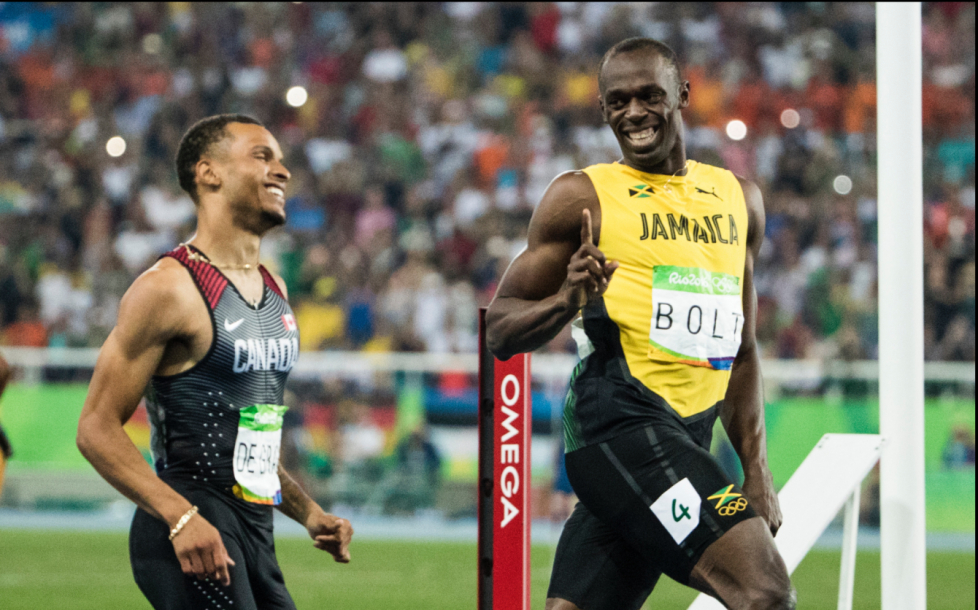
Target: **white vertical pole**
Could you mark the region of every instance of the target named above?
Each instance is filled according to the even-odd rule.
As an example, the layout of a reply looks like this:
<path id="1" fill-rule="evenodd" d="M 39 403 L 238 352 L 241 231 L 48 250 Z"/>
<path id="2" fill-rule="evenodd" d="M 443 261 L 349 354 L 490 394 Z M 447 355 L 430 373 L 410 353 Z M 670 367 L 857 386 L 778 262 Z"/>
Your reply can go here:
<path id="1" fill-rule="evenodd" d="M 852 494 L 845 505 L 839 591 L 838 600 L 838 610 L 852 610 L 857 546 L 858 538 L 858 527 L 860 504 L 861 485 L 857 484 Z"/>
<path id="2" fill-rule="evenodd" d="M 926 543 L 925 520 L 923 377 L 923 257 L 921 2 L 892 3 L 881 2 L 877 4 L 878 190 L 879 218 L 880 432 L 887 442 L 882 451 L 880 475 L 882 610 L 920 610 L 926 608 Z"/>

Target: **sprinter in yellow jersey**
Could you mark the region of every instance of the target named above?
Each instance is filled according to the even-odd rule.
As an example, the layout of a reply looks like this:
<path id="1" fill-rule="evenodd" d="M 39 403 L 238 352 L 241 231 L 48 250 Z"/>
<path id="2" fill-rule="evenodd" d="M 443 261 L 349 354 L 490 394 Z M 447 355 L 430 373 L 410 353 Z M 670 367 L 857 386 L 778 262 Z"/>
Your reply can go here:
<path id="1" fill-rule="evenodd" d="M 761 374 L 755 336 L 756 301 L 752 269 L 764 235 L 764 209 L 756 185 L 730 172 L 686 159 L 682 111 L 690 102 L 689 82 L 683 81 L 674 51 L 658 41 L 638 37 L 620 43 L 607 52 L 599 69 L 600 106 L 621 147 L 622 160 L 559 175 L 548 188 L 530 223 L 528 248 L 515 259 L 502 280 L 487 317 L 489 348 L 502 359 L 543 346 L 571 321 L 582 359 L 572 378 L 564 412 L 567 473 L 580 501 L 565 527 L 559 543 L 546 606 L 548 610 L 638 610 L 662 573 L 719 599 L 730 609 L 793 609 L 795 602 L 787 571 L 772 539 L 782 520 L 766 457 Z M 730 481 L 709 452 L 713 424 L 719 416 L 745 468 L 743 489 Z"/>

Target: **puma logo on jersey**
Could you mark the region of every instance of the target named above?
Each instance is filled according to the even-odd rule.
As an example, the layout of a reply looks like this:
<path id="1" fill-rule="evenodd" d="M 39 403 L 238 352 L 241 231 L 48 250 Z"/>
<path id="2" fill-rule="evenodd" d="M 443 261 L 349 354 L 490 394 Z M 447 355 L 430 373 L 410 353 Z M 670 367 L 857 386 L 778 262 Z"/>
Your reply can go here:
<path id="1" fill-rule="evenodd" d="M 695 192 L 713 196 L 722 202 L 722 199 L 716 194 L 715 189 L 717 187 L 713 186 L 710 192 L 704 189 L 699 187 L 695 187 Z"/>
<path id="2" fill-rule="evenodd" d="M 236 329 L 243 323 L 244 319 L 242 318 L 232 323 L 226 318 L 224 322 L 225 331 L 232 332 Z"/>
<path id="3" fill-rule="evenodd" d="M 298 338 L 293 338 L 271 339 L 237 339 L 234 343 L 234 356 L 233 373 L 244 373 L 250 371 L 290 371 L 296 362 L 298 355 Z"/>

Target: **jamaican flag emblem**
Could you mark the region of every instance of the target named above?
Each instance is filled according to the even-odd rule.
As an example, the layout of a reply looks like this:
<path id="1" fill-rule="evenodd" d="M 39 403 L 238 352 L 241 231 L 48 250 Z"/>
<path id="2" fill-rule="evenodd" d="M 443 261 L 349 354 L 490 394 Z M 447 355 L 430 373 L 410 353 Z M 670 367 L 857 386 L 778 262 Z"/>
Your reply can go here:
<path id="1" fill-rule="evenodd" d="M 707 498 L 707 500 L 717 500 L 715 507 L 721 516 L 731 516 L 743 510 L 747 507 L 748 503 L 747 499 L 741 494 L 733 491 L 734 485 L 729 485 Z"/>
<path id="2" fill-rule="evenodd" d="M 656 193 L 650 185 L 642 184 L 638 184 L 628 189 L 630 198 L 647 198 Z"/>

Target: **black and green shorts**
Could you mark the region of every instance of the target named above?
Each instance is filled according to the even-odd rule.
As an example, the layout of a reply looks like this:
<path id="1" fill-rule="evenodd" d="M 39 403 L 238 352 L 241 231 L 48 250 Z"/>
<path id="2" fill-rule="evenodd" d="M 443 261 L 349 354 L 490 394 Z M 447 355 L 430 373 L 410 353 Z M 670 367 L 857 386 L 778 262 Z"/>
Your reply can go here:
<path id="1" fill-rule="evenodd" d="M 663 572 L 682 584 L 688 584 L 690 573 L 708 547 L 738 523 L 755 516 L 754 510 L 740 489 L 728 477 L 710 453 L 678 427 L 648 425 L 612 439 L 573 451 L 565 455 L 568 477 L 580 501 L 565 526 L 558 547 L 547 597 L 566 599 L 584 610 L 636 610 L 641 607 Z"/>

